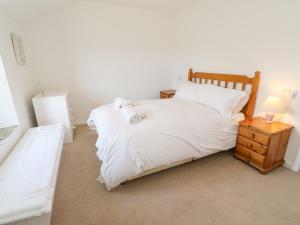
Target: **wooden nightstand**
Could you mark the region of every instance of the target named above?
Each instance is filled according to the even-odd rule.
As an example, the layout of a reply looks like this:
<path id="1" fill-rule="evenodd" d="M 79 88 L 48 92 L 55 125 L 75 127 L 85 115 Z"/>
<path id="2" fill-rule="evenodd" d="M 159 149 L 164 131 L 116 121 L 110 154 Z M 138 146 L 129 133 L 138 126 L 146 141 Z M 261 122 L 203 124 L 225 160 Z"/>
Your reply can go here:
<path id="1" fill-rule="evenodd" d="M 164 90 L 160 91 L 160 99 L 171 98 L 175 95 L 176 90 Z"/>
<path id="2" fill-rule="evenodd" d="M 291 131 L 293 126 L 284 123 L 278 122 L 273 122 L 271 125 L 265 122 L 264 118 L 260 117 L 255 118 L 247 119 L 239 123 L 239 129 L 237 141 L 237 145 L 235 153 L 234 152 L 235 157 L 244 161 L 258 169 L 260 173 L 264 174 L 277 167 L 282 165 L 284 162 L 284 158 Z"/>

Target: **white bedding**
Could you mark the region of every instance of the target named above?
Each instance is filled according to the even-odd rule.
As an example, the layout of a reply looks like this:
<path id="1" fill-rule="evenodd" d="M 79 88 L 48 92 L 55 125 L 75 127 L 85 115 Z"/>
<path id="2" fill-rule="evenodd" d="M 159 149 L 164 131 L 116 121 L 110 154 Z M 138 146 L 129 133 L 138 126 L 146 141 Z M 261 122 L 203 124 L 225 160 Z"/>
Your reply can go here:
<path id="1" fill-rule="evenodd" d="M 148 118 L 137 124 L 128 124 L 125 120 L 112 104 L 102 106 L 92 111 L 87 124 L 95 126 L 99 135 L 96 146 L 98 148 L 97 155 L 102 162 L 100 174 L 102 180 L 106 185 L 109 190 L 117 186 L 121 183 L 138 175 L 144 171 L 161 166 L 171 164 L 175 162 L 190 158 L 200 158 L 223 150 L 227 150 L 235 146 L 237 131 L 237 121 L 244 119 L 243 113 L 236 114 L 231 118 L 225 117 L 207 106 L 176 98 L 169 99 L 149 100 L 134 103 L 138 111 L 146 114 Z"/>
<path id="2" fill-rule="evenodd" d="M 61 153 L 64 134 L 64 130 L 63 125 L 53 125 L 36 128 L 33 128 L 28 131 L 14 149 L 13 151 L 0 168 L 0 224 L 8 223 L 35 216 L 39 216 L 45 213 L 49 213 L 51 210 L 55 186 L 56 175 L 59 159 Z"/>

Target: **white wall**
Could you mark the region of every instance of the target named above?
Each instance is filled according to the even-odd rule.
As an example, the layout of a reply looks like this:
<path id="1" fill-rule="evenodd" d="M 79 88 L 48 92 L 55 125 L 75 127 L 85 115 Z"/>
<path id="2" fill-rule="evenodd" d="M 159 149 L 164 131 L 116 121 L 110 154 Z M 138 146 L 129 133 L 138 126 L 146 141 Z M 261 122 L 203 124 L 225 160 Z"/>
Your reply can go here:
<path id="1" fill-rule="evenodd" d="M 10 37 L 10 33 L 13 32 L 18 33 L 22 38 L 22 31 L 16 24 L 1 13 L 0 16 L 0 52 L 3 62 L 7 77 L 8 83 L 10 87 L 12 96 L 17 113 L 19 124 L 18 128 L 6 139 L 0 143 L 0 164 L 10 151 L 12 147 L 18 140 L 25 130 L 32 126 L 34 123 L 31 100 L 31 98 L 34 92 L 34 86 L 33 81 L 30 75 L 26 66 L 18 66 L 16 63 Z M 27 49 L 25 44 L 25 46 L 25 52 Z"/>
<path id="2" fill-rule="evenodd" d="M 270 95 L 279 95 L 283 88 L 290 88 L 300 90 L 300 68 L 299 64 L 300 54 L 300 31 L 299 27 L 300 15 L 300 1 L 294 0 L 287 1 L 277 0 L 229 0 L 225 1 L 219 0 L 207 0 L 195 7 L 181 12 L 178 16 L 176 22 L 176 45 L 173 70 L 173 84 L 176 84 L 178 75 L 186 77 L 187 70 L 190 67 L 197 71 L 234 73 L 239 74 L 252 74 L 257 70 L 261 71 L 262 75 L 261 85 L 259 91 L 256 114 L 262 114 L 261 106 L 264 99 Z M 296 128 L 293 132 L 291 137 L 286 156 L 286 161 L 289 166 L 293 165 L 300 143 L 299 131 L 300 127 L 300 97 L 292 100 L 289 112 L 283 120 L 294 124 Z"/>
<path id="3" fill-rule="evenodd" d="M 0 110 L 0 128 L 8 127 L 13 126 L 18 124 L 17 116 L 12 98 L 5 71 L 2 60 L 1 55 L 0 56 Z"/>
<path id="4" fill-rule="evenodd" d="M 146 99 L 158 97 L 161 89 L 170 88 L 171 78 L 172 22 L 171 15 L 90 1 L 92 2 L 77 2 L 65 8 L 40 19 L 26 27 L 26 41 L 30 48 L 28 56 L 34 76 L 38 79 L 46 90 L 68 90 L 71 96 L 75 118 L 79 122 L 85 122 L 90 111 L 101 104 L 112 102 L 115 97 L 120 96 L 132 99 Z"/>

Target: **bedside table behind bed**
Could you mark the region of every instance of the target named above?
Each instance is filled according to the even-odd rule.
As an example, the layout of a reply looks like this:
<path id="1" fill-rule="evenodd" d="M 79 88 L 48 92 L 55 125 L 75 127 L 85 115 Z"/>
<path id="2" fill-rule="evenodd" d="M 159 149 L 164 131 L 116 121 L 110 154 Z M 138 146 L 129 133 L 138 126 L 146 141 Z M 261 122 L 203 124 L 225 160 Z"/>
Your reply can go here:
<path id="1" fill-rule="evenodd" d="M 164 90 L 160 91 L 160 99 L 171 98 L 175 95 L 176 90 Z"/>

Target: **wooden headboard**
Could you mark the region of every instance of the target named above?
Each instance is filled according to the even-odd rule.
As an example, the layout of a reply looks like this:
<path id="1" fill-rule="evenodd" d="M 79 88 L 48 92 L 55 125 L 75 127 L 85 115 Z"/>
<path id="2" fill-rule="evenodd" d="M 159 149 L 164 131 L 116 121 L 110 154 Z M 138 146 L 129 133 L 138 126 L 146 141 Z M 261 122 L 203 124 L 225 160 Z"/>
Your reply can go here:
<path id="1" fill-rule="evenodd" d="M 248 103 L 245 106 L 242 111 L 247 118 L 251 117 L 253 116 L 255 107 L 257 94 L 260 80 L 260 72 L 258 71 L 255 72 L 255 77 L 251 78 L 245 75 L 222 74 L 210 73 L 199 72 L 195 72 L 191 69 L 190 68 L 188 76 L 188 80 L 197 83 L 207 83 L 216 85 L 221 86 L 225 88 L 230 88 L 234 89 L 247 90 L 250 85 L 250 95 Z"/>

